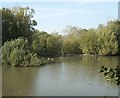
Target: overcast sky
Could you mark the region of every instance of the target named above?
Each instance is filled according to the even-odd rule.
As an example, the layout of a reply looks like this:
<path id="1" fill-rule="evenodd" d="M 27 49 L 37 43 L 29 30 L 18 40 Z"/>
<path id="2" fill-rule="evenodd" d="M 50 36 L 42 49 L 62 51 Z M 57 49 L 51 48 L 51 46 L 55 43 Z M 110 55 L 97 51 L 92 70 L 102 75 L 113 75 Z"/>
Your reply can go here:
<path id="1" fill-rule="evenodd" d="M 95 28 L 100 24 L 106 24 L 109 20 L 113 20 L 118 18 L 118 0 L 114 0 L 114 3 L 113 0 L 70 0 L 73 2 L 68 2 L 68 0 L 57 0 L 57 2 L 54 1 L 56 0 L 39 0 L 39 2 L 34 2 L 38 0 L 29 0 L 32 2 L 20 2 L 12 0 L 7 0 L 3 2 L 2 1 L 2 6 L 7 7 L 19 6 L 23 6 L 24 7 L 29 6 L 29 7 L 34 9 L 36 13 L 35 13 L 34 17 L 38 23 L 37 27 L 36 28 L 43 31 L 52 32 L 57 31 L 61 33 L 63 33 L 63 29 L 68 25 L 77 26 L 84 28 Z M 12 2 L 13 1 L 15 2 Z M 95 2 L 96 1 L 98 2 Z"/>

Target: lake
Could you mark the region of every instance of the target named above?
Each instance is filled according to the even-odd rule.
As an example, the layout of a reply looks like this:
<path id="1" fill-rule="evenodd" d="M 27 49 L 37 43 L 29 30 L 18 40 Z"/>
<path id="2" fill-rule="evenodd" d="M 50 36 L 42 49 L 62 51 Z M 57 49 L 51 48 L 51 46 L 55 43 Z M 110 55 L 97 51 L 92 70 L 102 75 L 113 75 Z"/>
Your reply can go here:
<path id="1" fill-rule="evenodd" d="M 2 76 L 3 76 L 2 92 L 3 96 L 118 96 L 118 87 L 116 84 L 106 81 L 102 74 L 99 73 L 99 68 L 103 65 L 110 67 L 115 67 L 118 65 L 120 58 L 120 57 L 114 56 L 106 57 L 108 56 L 102 57 L 82 57 L 76 56 L 78 57 L 61 57 L 55 58 L 53 59 L 57 61 L 57 63 L 53 63 L 40 67 L 19 67 L 3 66 L 2 70 L 3 70 Z"/>

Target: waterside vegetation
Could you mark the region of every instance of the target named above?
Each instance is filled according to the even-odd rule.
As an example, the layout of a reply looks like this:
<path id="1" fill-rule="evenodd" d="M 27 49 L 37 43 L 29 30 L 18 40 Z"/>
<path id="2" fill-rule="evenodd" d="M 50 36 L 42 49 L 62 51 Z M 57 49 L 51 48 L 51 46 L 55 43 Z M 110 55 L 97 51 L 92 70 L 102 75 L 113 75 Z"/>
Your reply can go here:
<path id="1" fill-rule="evenodd" d="M 96 28 L 84 29 L 79 27 L 71 26 L 70 25 L 66 27 L 64 31 L 67 33 L 63 35 L 61 35 L 57 32 L 49 33 L 51 32 L 40 31 L 34 28 L 37 24 L 36 20 L 34 18 L 35 11 L 33 10 L 28 7 L 22 8 L 24 7 L 15 7 L 13 8 L 4 8 L 0 9 L 0 11 L 2 14 L 2 63 L 7 65 L 18 66 L 38 66 L 55 61 L 53 60 L 46 59 L 46 57 L 49 58 L 55 56 L 63 56 L 68 55 L 66 56 L 77 55 L 96 55 L 103 56 L 108 55 L 106 56 L 116 55 L 120 55 L 120 21 L 116 20 L 109 21 L 106 25 L 101 24 Z"/>
<path id="2" fill-rule="evenodd" d="M 116 68 L 108 68 L 104 66 L 102 66 L 100 70 L 100 73 L 104 73 L 103 74 L 107 81 L 113 82 L 117 84 L 118 86 L 120 83 L 120 69 L 118 65 Z"/>

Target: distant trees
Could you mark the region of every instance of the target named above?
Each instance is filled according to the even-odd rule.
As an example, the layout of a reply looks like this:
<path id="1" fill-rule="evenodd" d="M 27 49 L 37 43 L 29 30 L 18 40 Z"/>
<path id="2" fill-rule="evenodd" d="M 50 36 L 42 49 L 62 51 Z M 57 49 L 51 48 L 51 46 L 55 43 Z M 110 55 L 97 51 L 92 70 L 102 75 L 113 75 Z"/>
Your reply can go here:
<path id="1" fill-rule="evenodd" d="M 81 54 L 80 46 L 79 39 L 77 37 L 67 36 L 65 37 L 64 38 L 63 43 L 62 48 L 63 46 L 63 53 L 66 54 Z"/>
<path id="2" fill-rule="evenodd" d="M 3 44 L 2 48 L 3 56 L 2 55 L 3 62 L 16 66 L 19 64 L 23 65 L 24 64 L 28 66 L 29 65 L 37 65 L 42 63 L 38 61 L 42 60 L 37 57 L 49 56 L 53 56 L 61 54 L 87 54 L 91 54 L 96 55 L 94 54 L 101 55 L 116 55 L 120 54 L 120 21 L 117 20 L 113 21 L 109 21 L 106 26 L 102 25 L 101 25 L 96 29 L 93 28 L 89 29 L 83 29 L 78 27 L 72 26 L 67 26 L 65 29 L 66 34 L 64 35 L 60 35 L 57 33 L 51 33 L 53 34 L 46 32 L 37 30 L 33 27 L 37 25 L 37 23 L 33 18 L 35 11 L 33 10 L 28 7 L 22 8 L 24 7 L 16 7 L 12 8 L 4 8 L 0 9 L 1 12 L 2 10 L 2 44 Z"/>
<path id="3" fill-rule="evenodd" d="M 60 37 L 63 37 L 57 34 L 59 33 L 52 33 L 51 35 L 50 33 L 46 40 L 46 41 L 47 55 L 51 56 L 54 55 L 52 56 L 56 55 L 59 55 L 61 53 L 62 45 L 62 38 Z"/>
<path id="4" fill-rule="evenodd" d="M 80 39 L 80 46 L 82 50 L 83 53 L 88 54 L 98 54 L 99 50 L 98 36 L 95 29 L 90 29 L 86 31 L 79 37 Z"/>
<path id="5" fill-rule="evenodd" d="M 48 36 L 47 32 L 41 32 L 37 31 L 33 36 L 32 44 L 32 48 L 33 52 L 38 54 L 38 55 L 42 56 L 46 55 L 47 51 L 47 49 L 45 48 L 47 48 L 46 44 L 47 38 L 49 35 Z"/>
<path id="6" fill-rule="evenodd" d="M 66 34 L 67 35 L 63 36 L 63 39 L 62 50 L 64 54 L 81 54 L 82 52 L 81 48 L 80 47 L 80 42 L 79 37 L 81 32 L 81 28 L 73 26 L 69 26 L 71 25 L 67 26 L 65 30 Z"/>
<path id="7" fill-rule="evenodd" d="M 49 34 L 46 32 L 45 32 L 41 31 L 43 32 L 38 32 L 35 34 L 33 36 L 32 48 L 34 52 L 41 56 L 45 56 L 49 55 L 53 56 L 51 55 L 56 55 L 60 54 L 61 50 L 62 41 L 61 36 L 56 33 Z"/>
<path id="8" fill-rule="evenodd" d="M 90 54 L 107 55 L 115 55 L 120 54 L 120 22 L 116 20 L 117 21 L 109 21 L 107 24 L 107 26 L 101 25 L 96 29 L 91 29 L 85 30 L 87 29 L 81 29 L 77 27 L 68 26 L 70 27 L 68 28 L 67 26 L 67 33 L 66 37 L 64 37 L 63 45 L 63 49 L 65 53 L 70 53 L 74 54 L 78 53 L 76 54 L 83 52 L 81 53 Z"/>
<path id="9" fill-rule="evenodd" d="M 109 28 L 109 23 L 108 25 L 98 29 L 97 32 L 98 30 L 98 40 L 100 49 L 99 50 L 99 54 L 102 55 L 113 55 L 118 54 L 118 41 L 116 39 L 115 31 L 113 30 L 116 30 L 111 28 L 114 26 L 110 27 Z"/>

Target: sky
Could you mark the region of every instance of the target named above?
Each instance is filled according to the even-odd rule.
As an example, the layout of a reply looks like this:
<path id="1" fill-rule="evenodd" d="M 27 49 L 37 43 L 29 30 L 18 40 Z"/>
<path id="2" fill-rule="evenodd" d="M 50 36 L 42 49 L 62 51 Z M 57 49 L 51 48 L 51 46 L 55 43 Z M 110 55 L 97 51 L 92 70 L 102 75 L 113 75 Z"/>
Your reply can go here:
<path id="1" fill-rule="evenodd" d="M 34 2 L 31 0 L 31 2 L 12 2 L 11 0 L 7 0 L 4 2 L 2 2 L 2 6 L 6 7 L 10 7 L 19 6 L 25 7 L 29 6 L 29 7 L 34 9 L 36 13 L 35 12 L 34 18 L 37 22 L 38 23 L 36 27 L 35 28 L 40 30 L 41 31 L 45 31 L 50 33 L 54 32 L 58 32 L 63 35 L 65 27 L 69 25 L 75 26 L 83 28 L 95 28 L 99 26 L 99 24 L 106 24 L 108 21 L 113 20 L 118 18 L 118 1 L 116 0 L 114 0 L 114 2 L 109 1 L 111 0 L 104 0 L 104 2 L 101 0 L 98 2 L 96 2 L 93 0 L 91 2 L 86 0 L 82 1 L 84 0 L 78 1 L 79 0 L 74 0 L 74 2 L 68 2 L 67 0 L 63 0 L 55 2 L 55 0 L 49 0 L 51 1 L 46 0 L 42 0 L 38 2 L 36 1 L 38 0 L 34 0 Z"/>

